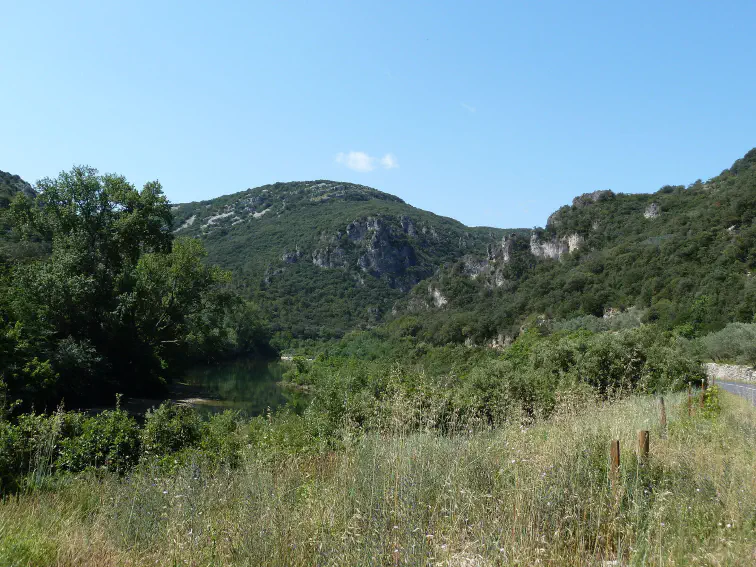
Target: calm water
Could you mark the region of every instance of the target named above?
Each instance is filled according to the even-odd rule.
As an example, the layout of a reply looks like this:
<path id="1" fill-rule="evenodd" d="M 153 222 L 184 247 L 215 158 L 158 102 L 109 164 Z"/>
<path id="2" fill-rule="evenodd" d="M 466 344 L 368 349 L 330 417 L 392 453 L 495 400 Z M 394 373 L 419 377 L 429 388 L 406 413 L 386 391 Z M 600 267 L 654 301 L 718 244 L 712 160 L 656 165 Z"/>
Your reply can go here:
<path id="1" fill-rule="evenodd" d="M 189 371 L 185 379 L 176 384 L 173 398 L 190 404 L 200 410 L 214 413 L 228 409 L 237 410 L 248 416 L 260 415 L 266 412 L 268 407 L 274 410 L 290 401 L 299 401 L 302 395 L 282 388 L 280 384 L 284 370 L 283 364 L 279 361 L 264 361 L 248 359 L 240 359 L 234 361 L 208 366 L 195 367 Z"/>

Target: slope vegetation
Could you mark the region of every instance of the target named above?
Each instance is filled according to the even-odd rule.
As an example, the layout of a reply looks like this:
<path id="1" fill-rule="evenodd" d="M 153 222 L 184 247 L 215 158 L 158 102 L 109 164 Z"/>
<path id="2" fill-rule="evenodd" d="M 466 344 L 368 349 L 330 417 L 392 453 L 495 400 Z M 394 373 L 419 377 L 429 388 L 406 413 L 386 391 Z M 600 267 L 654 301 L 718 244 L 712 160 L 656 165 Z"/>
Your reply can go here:
<path id="1" fill-rule="evenodd" d="M 756 279 L 752 276 L 756 263 L 756 150 L 752 150 L 722 173 L 706 182 L 699 180 L 688 186 L 666 186 L 652 194 L 616 194 L 608 190 L 581 195 L 549 217 L 546 227 L 529 233 L 508 234 L 484 256 L 462 259 L 441 270 L 428 284 L 417 287 L 401 306 L 404 314 L 396 328 L 434 342 L 501 342 L 518 333 L 523 323 L 568 328 L 586 327 L 601 331 L 614 320 L 653 322 L 686 335 L 696 335 L 720 328 L 730 321 L 752 322 L 756 311 Z"/>
<path id="2" fill-rule="evenodd" d="M 489 243 L 500 240 L 505 231 L 489 228 L 469 228 L 456 221 L 412 207 L 397 197 L 363 186 L 322 180 L 307 182 L 277 183 L 202 202 L 174 206 L 176 234 L 203 238 L 209 253 L 209 260 L 234 271 L 249 295 L 256 299 L 270 318 L 280 337 L 321 338 L 336 337 L 351 329 L 376 323 L 390 313 L 393 305 L 419 282 L 433 275 L 440 266 L 453 262 L 468 254 L 484 254 Z"/>

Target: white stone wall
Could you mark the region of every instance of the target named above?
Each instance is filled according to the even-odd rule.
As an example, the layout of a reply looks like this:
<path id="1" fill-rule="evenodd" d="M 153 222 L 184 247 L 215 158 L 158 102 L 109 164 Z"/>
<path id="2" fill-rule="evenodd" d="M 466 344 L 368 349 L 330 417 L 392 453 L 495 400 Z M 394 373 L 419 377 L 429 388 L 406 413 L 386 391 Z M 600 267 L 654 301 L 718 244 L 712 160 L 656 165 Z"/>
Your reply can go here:
<path id="1" fill-rule="evenodd" d="M 747 366 L 710 363 L 704 364 L 705 372 L 710 379 L 717 379 L 725 381 L 735 381 L 756 383 L 756 369 Z"/>

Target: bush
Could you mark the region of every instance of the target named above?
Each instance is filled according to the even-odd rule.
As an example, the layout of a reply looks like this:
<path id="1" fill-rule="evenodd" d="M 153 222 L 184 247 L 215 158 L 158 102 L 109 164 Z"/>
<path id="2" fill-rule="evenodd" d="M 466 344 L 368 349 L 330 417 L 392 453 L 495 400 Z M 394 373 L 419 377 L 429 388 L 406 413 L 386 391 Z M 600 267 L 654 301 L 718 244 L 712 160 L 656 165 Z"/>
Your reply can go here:
<path id="1" fill-rule="evenodd" d="M 208 461 L 215 466 L 223 464 L 233 468 L 237 466 L 241 460 L 243 441 L 241 430 L 242 424 L 238 413 L 228 410 L 222 413 L 214 415 L 202 424 L 200 448 Z"/>
<path id="2" fill-rule="evenodd" d="M 190 407 L 167 403 L 163 403 L 159 408 L 148 411 L 142 433 L 142 440 L 143 452 L 145 456 L 166 456 L 180 451 L 185 448 L 194 447 L 199 443 L 202 431 L 202 422 L 198 413 Z"/>
<path id="3" fill-rule="evenodd" d="M 75 472 L 91 468 L 102 468 L 120 474 L 127 472 L 138 462 L 140 454 L 140 431 L 137 422 L 120 408 L 113 411 L 105 411 L 95 416 L 84 419 L 80 426 L 82 431 L 76 436 L 62 439 L 57 465 L 59 469 Z"/>

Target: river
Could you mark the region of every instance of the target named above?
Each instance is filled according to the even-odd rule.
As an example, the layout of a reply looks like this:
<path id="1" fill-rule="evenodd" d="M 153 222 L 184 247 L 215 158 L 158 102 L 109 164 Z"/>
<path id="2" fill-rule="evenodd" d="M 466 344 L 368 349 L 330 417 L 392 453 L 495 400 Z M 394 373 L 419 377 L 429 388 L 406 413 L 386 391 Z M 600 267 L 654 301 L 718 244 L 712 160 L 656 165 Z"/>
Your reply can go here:
<path id="1" fill-rule="evenodd" d="M 250 417 L 263 414 L 269 409 L 274 410 L 290 402 L 295 407 L 304 405 L 304 394 L 283 388 L 281 382 L 285 367 L 281 360 L 265 361 L 257 359 L 238 359 L 232 361 L 209 365 L 196 366 L 188 371 L 184 378 L 171 385 L 167 399 L 155 399 L 133 398 L 125 400 L 124 409 L 134 414 L 144 414 L 148 409 L 168 400 L 178 403 L 192 406 L 202 413 L 209 414 L 230 410 L 239 411 L 243 416 Z"/>

